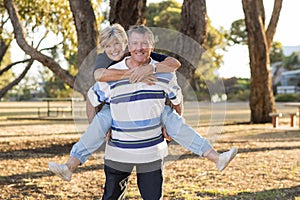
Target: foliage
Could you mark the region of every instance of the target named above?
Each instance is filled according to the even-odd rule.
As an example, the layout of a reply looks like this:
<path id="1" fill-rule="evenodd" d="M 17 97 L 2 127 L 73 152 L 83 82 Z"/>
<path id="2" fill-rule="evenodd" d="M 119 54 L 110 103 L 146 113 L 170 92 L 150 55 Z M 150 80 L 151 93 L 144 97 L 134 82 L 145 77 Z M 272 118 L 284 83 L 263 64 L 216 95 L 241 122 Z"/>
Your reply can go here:
<path id="1" fill-rule="evenodd" d="M 276 41 L 272 43 L 272 46 L 270 52 L 270 62 L 273 63 L 279 62 L 283 60 L 284 59 L 283 48 L 281 43 Z"/>
<path id="2" fill-rule="evenodd" d="M 248 36 L 247 35 L 247 31 L 245 23 L 245 19 L 240 19 L 233 22 L 232 22 L 230 30 L 224 34 L 227 41 L 227 44 L 231 46 L 234 45 L 238 44 L 239 45 L 247 45 Z M 276 63 L 274 62 L 282 61 L 284 57 L 282 44 L 280 42 L 276 41 L 274 41 L 270 50 L 270 59 L 271 63 Z"/>
<path id="3" fill-rule="evenodd" d="M 249 101 L 250 94 L 250 90 L 249 89 L 247 90 L 240 90 L 236 93 L 231 93 L 227 94 L 227 100 L 231 102 L 242 101 Z"/>
<path id="4" fill-rule="evenodd" d="M 48 81 L 44 83 L 44 91 L 46 95 L 46 97 L 53 98 L 63 98 L 70 97 L 71 92 L 72 94 L 71 88 L 64 83 L 64 81 L 63 81 L 56 76 L 52 76 Z"/>
<path id="5" fill-rule="evenodd" d="M 100 24 L 105 20 L 105 15 L 107 14 L 105 10 L 104 11 L 102 7 L 101 6 L 101 5 L 105 5 L 107 4 L 108 6 L 108 0 L 91 0 L 92 5 L 96 19 L 97 24 L 101 25 Z M 100 28 L 100 26 L 96 26 L 99 28 Z M 97 30 L 100 31 L 100 30 L 101 29 Z"/>
<path id="6" fill-rule="evenodd" d="M 230 30 L 225 35 L 228 40 L 229 44 L 229 45 L 240 44 L 247 44 L 247 33 L 246 29 L 245 20 L 244 19 L 240 19 L 233 22 L 232 22 Z"/>
<path id="7" fill-rule="evenodd" d="M 23 27 L 25 28 L 25 32 L 28 42 L 35 46 L 36 38 L 40 38 L 41 32 L 49 32 L 49 33 L 53 39 L 49 45 L 54 46 L 60 44 L 63 52 L 64 57 L 68 60 L 76 51 L 77 44 L 76 37 L 76 32 L 72 14 L 69 5 L 68 1 L 59 0 L 43 1 L 25 0 L 15 1 L 17 7 L 21 22 L 23 22 Z"/>
<path id="8" fill-rule="evenodd" d="M 275 40 L 272 44 L 270 51 L 270 62 L 273 63 L 279 62 L 283 62 L 283 66 L 285 69 L 292 70 L 299 68 L 300 63 L 299 54 L 298 52 L 294 52 L 289 56 L 285 56 L 283 52 L 283 47 L 281 43 Z M 240 19 L 235 21 L 234 21 L 231 26 L 230 31 L 225 33 L 225 38 L 227 39 L 227 43 L 230 45 L 238 44 L 247 45 L 247 32 L 244 19 Z"/>
<path id="9" fill-rule="evenodd" d="M 285 69 L 292 70 L 299 69 L 300 67 L 300 63 L 299 52 L 294 52 L 289 56 L 285 56 L 283 60 L 283 66 Z"/>
<path id="10" fill-rule="evenodd" d="M 208 20 L 208 29 L 207 38 L 205 42 L 203 47 L 206 51 L 202 54 L 201 61 L 198 66 L 195 73 L 195 79 L 212 80 L 216 77 L 214 73 L 215 69 L 219 68 L 222 63 L 223 56 L 221 52 L 225 49 L 225 39 L 223 30 L 218 30 L 212 26 L 210 20 Z M 148 7 L 146 12 L 147 26 L 152 27 L 161 27 L 170 29 L 178 31 L 180 27 L 181 10 L 182 4 L 179 3 L 173 0 L 169 0 L 167 1 L 163 1 L 159 3 L 150 3 Z"/>
<path id="11" fill-rule="evenodd" d="M 52 98 L 64 98 L 71 97 L 72 90 L 71 89 L 71 88 L 66 85 L 63 81 L 56 76 L 49 70 L 48 69 L 44 69 L 39 71 L 39 77 L 43 78 L 42 79 L 41 82 L 41 86 L 42 88 L 39 95 L 43 97 Z"/>
<path id="12" fill-rule="evenodd" d="M 277 94 L 275 97 L 275 101 L 278 102 L 299 102 L 300 100 L 300 94 Z"/>
<path id="13" fill-rule="evenodd" d="M 231 79 L 224 80 L 224 84 L 226 91 L 228 101 L 247 101 L 249 100 L 250 92 L 250 80 L 248 79 L 244 79 L 240 78 L 240 79 L 235 78 L 231 78 Z"/>
<path id="14" fill-rule="evenodd" d="M 1 75 L 0 82 L 0 89 L 6 86 L 8 82 L 9 83 L 13 78 L 13 73 L 11 71 L 7 71 Z M 0 64 L 0 70 L 4 69 L 11 61 L 10 57 L 11 55 L 10 49 L 9 48 L 5 55 Z"/>
<path id="15" fill-rule="evenodd" d="M 210 20 L 208 20 L 208 29 L 207 38 L 205 42 L 203 47 L 206 51 L 202 54 L 201 60 L 195 72 L 195 77 L 199 77 L 201 79 L 209 80 L 211 81 L 215 79 L 215 70 L 219 68 L 223 62 L 223 56 L 222 52 L 224 52 L 225 48 L 225 41 L 224 30 L 218 30 L 212 26 Z"/>
<path id="16" fill-rule="evenodd" d="M 167 1 L 163 1 L 159 3 L 150 3 L 146 11 L 147 26 L 152 27 L 158 27 L 167 28 L 175 30 L 179 30 L 180 28 L 180 20 L 181 10 L 182 4 L 179 3 L 174 0 L 169 0 Z"/>
<path id="17" fill-rule="evenodd" d="M 28 43 L 39 50 L 47 48 L 52 48 L 48 50 L 48 54 L 56 55 L 59 60 L 65 59 L 69 61 L 76 52 L 76 48 L 77 44 L 75 27 L 73 21 L 73 17 L 69 7 L 69 2 L 61 0 L 42 1 L 24 0 L 14 1 L 14 2 L 18 11 L 21 23 L 24 28 L 24 35 Z M 39 83 L 32 83 L 35 79 L 32 74 L 28 74 L 24 79 L 31 80 L 31 84 L 24 84 L 24 81 L 11 92 L 10 96 L 20 100 L 26 100 L 31 97 L 34 92 L 32 87 L 37 88 Z M 4 24 L 6 18 L 8 20 L 8 14 L 2 5 L 0 10 L 1 22 L 4 31 L 1 30 L 1 38 L 7 40 L 9 39 L 8 35 L 13 39 L 13 34 L 11 26 Z M 12 69 L 4 73 L 7 74 L 13 74 Z M 9 52 L 6 52 L 5 57 L 10 57 Z M 6 85 L 11 82 L 12 78 L 4 84 Z M 11 60 L 4 65 L 11 64 Z M 3 74 L 0 79 L 3 80 L 4 76 Z M 17 67 L 22 69 L 21 64 Z M 43 40 L 41 44 L 39 42 Z M 25 53 L 23 57 L 26 57 Z"/>
<path id="18" fill-rule="evenodd" d="M 71 75 L 76 75 L 78 71 L 77 67 L 77 36 L 73 16 L 70 8 L 69 1 L 59 0 L 34 1 L 32 0 L 22 0 L 18 1 L 14 1 L 20 18 L 21 25 L 24 29 L 24 35 L 28 43 L 39 51 L 43 50 L 43 53 L 51 57 L 59 63 L 65 63 L 61 66 L 69 71 Z M 9 37 L 3 37 L 7 35 L 13 38 L 13 34 L 11 26 L 4 27 L 3 24 L 9 18 L 1 0 L 0 19 L 0 28 L 1 38 L 7 39 Z M 94 9 L 94 13 L 99 24 L 102 19 L 99 7 L 100 7 L 101 0 L 92 0 L 91 2 Z M 6 35 L 2 33 L 2 27 L 7 32 Z M 46 38 L 39 44 L 40 38 Z M 26 57 L 25 53 L 23 57 Z M 33 74 L 27 74 L 31 76 Z"/>

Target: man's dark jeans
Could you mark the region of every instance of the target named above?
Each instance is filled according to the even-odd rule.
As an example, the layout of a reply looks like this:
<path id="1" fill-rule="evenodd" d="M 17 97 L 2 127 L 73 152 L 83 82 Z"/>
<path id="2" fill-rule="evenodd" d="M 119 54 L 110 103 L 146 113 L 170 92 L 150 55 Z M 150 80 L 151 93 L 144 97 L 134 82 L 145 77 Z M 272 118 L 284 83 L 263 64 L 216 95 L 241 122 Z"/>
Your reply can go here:
<path id="1" fill-rule="evenodd" d="M 136 164 L 115 162 L 110 160 L 105 160 L 104 171 L 105 171 L 106 179 L 104 193 L 102 200 L 116 200 L 124 198 L 128 182 L 129 177 L 131 174 L 134 167 L 136 165 L 137 177 L 137 183 L 141 196 L 143 200 L 157 200 L 161 199 L 162 195 L 163 173 L 163 161 L 161 160 L 156 161 L 149 163 Z"/>

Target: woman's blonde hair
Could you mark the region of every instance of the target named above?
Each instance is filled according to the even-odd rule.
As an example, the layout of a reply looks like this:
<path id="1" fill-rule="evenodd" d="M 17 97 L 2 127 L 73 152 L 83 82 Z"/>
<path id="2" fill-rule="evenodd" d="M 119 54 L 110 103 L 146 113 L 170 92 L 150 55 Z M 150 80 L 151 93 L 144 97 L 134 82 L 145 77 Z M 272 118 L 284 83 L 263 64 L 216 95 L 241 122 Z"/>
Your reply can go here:
<path id="1" fill-rule="evenodd" d="M 123 27 L 119 24 L 114 24 L 112 25 L 107 27 L 103 29 L 100 33 L 100 45 L 103 49 L 112 39 L 115 39 L 122 43 L 126 46 L 128 41 L 126 32 L 125 31 Z"/>

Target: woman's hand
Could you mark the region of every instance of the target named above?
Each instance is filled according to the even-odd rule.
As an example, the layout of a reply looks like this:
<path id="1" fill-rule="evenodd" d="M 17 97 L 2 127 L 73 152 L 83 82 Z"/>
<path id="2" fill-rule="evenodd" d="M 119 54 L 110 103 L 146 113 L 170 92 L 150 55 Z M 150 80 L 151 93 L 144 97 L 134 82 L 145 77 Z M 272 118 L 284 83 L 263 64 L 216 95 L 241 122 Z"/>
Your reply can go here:
<path id="1" fill-rule="evenodd" d="M 131 74 L 129 78 L 129 81 L 132 83 L 142 82 L 143 79 L 149 75 L 152 75 L 153 74 L 153 70 L 151 65 L 144 65 L 146 66 L 142 66 L 136 67 L 131 70 Z"/>

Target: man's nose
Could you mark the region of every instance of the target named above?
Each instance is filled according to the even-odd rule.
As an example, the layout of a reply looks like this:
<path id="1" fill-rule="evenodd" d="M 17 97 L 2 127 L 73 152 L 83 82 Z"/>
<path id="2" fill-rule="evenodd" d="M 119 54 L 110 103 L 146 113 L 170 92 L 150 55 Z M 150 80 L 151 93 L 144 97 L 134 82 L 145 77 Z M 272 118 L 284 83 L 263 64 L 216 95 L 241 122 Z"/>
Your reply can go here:
<path id="1" fill-rule="evenodd" d="M 143 49 L 142 43 L 138 43 L 136 47 L 138 51 L 139 50 Z"/>

